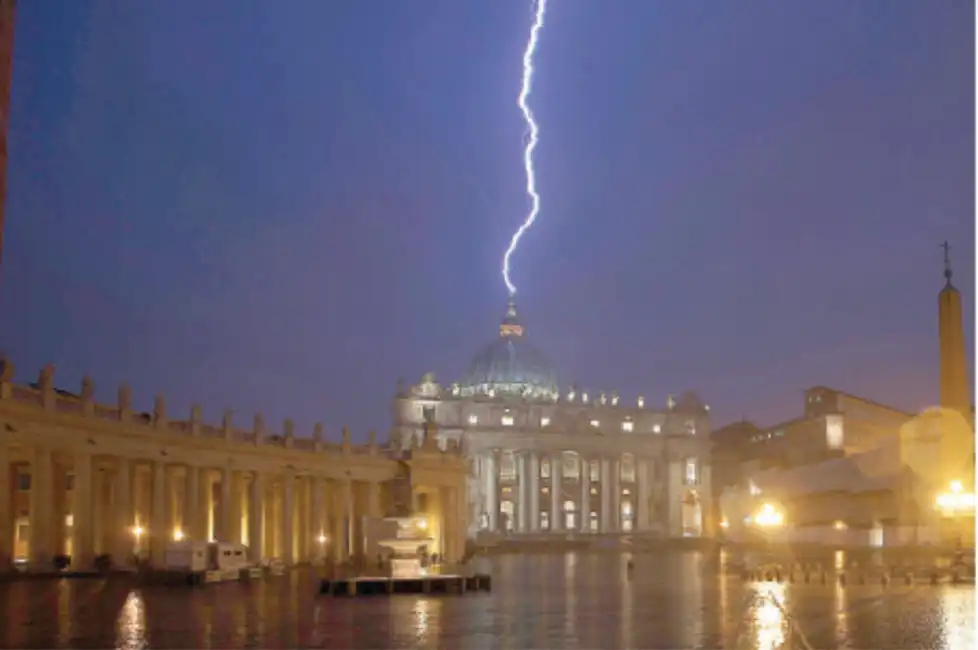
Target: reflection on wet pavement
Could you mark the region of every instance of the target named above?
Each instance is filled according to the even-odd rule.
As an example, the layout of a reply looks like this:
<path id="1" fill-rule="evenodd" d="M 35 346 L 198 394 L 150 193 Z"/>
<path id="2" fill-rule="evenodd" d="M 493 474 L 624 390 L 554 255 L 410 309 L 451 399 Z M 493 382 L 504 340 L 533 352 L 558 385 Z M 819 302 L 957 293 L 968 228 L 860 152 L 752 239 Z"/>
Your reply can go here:
<path id="1" fill-rule="evenodd" d="M 22 582 L 0 585 L 0 646 L 11 648 L 258 648 L 281 647 L 340 648 L 646 648 L 901 648 L 976 648 L 974 586 L 855 586 L 751 583 L 717 572 L 716 562 L 696 552 L 665 552 L 652 555 L 635 555 L 632 575 L 626 570 L 628 555 L 592 554 L 506 556 L 477 561 L 494 575 L 493 593 L 458 596 L 406 596 L 353 599 L 318 597 L 316 573 L 307 571 L 253 585 L 235 583 L 196 589 L 130 586 L 125 580 L 98 581 Z"/>

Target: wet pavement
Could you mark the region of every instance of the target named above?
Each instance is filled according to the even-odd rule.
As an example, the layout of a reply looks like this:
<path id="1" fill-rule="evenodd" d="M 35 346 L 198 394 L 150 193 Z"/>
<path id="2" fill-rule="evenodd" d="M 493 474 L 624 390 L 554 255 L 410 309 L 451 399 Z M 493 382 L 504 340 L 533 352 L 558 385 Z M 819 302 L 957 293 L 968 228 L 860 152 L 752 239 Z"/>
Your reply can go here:
<path id="1" fill-rule="evenodd" d="M 634 570 L 629 573 L 625 556 L 609 554 L 517 555 L 478 559 L 475 568 L 493 573 L 493 592 L 486 594 L 378 597 L 354 599 L 317 596 L 318 577 L 310 570 L 252 585 L 233 583 L 194 589 L 171 587 L 133 587 L 124 580 L 77 580 L 18 582 L 0 585 L 0 646 L 10 648 L 445 648 L 456 650 L 488 648 L 772 648 L 975 649 L 975 586 L 855 586 L 749 583 L 719 570 L 715 556 L 680 551 L 634 556 Z"/>

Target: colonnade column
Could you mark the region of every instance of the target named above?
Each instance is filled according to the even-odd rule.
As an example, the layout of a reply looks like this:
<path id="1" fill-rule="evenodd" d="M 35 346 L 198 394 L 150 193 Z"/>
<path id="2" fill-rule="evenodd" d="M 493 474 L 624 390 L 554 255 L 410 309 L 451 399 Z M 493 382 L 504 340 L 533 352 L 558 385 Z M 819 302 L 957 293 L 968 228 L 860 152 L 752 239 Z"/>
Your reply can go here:
<path id="1" fill-rule="evenodd" d="M 529 460 L 528 455 L 524 452 L 519 452 L 515 459 L 517 472 L 518 488 L 517 521 L 516 530 L 521 533 L 527 532 L 529 520 L 529 487 L 528 483 L 529 475 Z"/>
<path id="2" fill-rule="evenodd" d="M 283 477 L 283 487 L 282 510 L 283 510 L 281 531 L 282 537 L 282 557 L 283 561 L 286 566 L 291 566 L 295 563 L 294 544 L 294 490 L 295 476 L 290 472 L 286 472 Z"/>
<path id="3" fill-rule="evenodd" d="M 50 450 L 37 446 L 34 450 L 34 461 L 31 468 L 31 486 L 29 499 L 30 541 L 29 564 L 40 569 L 46 570 L 51 569 L 55 548 L 52 505 L 53 501 L 52 489 L 53 485 L 52 460 Z"/>
<path id="4" fill-rule="evenodd" d="M 580 477 L 581 489 L 579 510 L 581 519 L 579 530 L 583 533 L 590 532 L 590 514 L 591 510 L 590 487 L 590 461 L 583 456 L 580 456 Z"/>
<path id="5" fill-rule="evenodd" d="M 611 498 L 612 490 L 610 473 L 610 460 L 603 457 L 600 461 L 600 529 L 603 533 L 611 531 Z"/>
<path id="6" fill-rule="evenodd" d="M 488 529 L 491 533 L 499 530 L 498 475 L 497 451 L 491 449 L 483 459 L 484 477 L 484 481 L 483 485 L 485 500 L 484 504 L 488 520 Z"/>
<path id="7" fill-rule="evenodd" d="M 186 538 L 195 541 L 203 541 L 204 535 L 201 530 L 200 523 L 202 506 L 200 502 L 199 473 L 198 468 L 192 465 L 186 465 L 184 480 L 185 481 L 183 515 L 183 527 Z"/>
<path id="8" fill-rule="evenodd" d="M 457 493 L 456 504 L 456 511 L 459 523 L 457 531 L 458 547 L 458 554 L 455 560 L 461 562 L 465 555 L 467 550 L 466 544 L 468 539 L 469 523 L 466 519 L 471 516 L 471 511 L 469 507 L 469 497 L 467 485 L 467 481 L 463 478 L 461 485 L 455 489 Z"/>
<path id="9" fill-rule="evenodd" d="M 229 520 L 228 541 L 235 543 L 241 543 L 242 539 L 243 499 L 242 500 L 243 484 L 243 476 L 241 471 L 232 471 L 230 473 L 230 499 L 228 504 L 229 516 Z"/>
<path id="10" fill-rule="evenodd" d="M 74 454 L 74 483 L 72 493 L 72 565 L 76 568 L 84 570 L 92 567 L 94 563 L 94 555 L 92 473 L 92 458 L 90 454 L 82 452 Z"/>
<path id="11" fill-rule="evenodd" d="M 224 466 L 221 470 L 220 489 L 220 507 L 218 515 L 215 519 L 215 536 L 218 540 L 227 542 L 231 541 L 231 499 L 232 491 L 231 487 L 232 479 L 232 471 L 228 466 Z"/>
<path id="12" fill-rule="evenodd" d="M 0 573 L 8 571 L 12 567 L 13 559 L 13 540 L 14 536 L 13 523 L 13 500 L 14 488 L 11 468 L 9 447 L 6 442 L 0 440 Z"/>
<path id="13" fill-rule="evenodd" d="M 130 461 L 125 458 L 119 458 L 113 490 L 113 504 L 115 529 L 112 535 L 113 543 L 113 561 L 116 566 L 125 566 L 131 563 L 133 551 L 133 520 L 134 512 L 132 498 L 132 478 Z"/>
<path id="14" fill-rule="evenodd" d="M 149 533 L 150 549 L 150 559 L 152 566 L 161 567 L 165 564 L 165 547 L 169 534 L 166 518 L 166 495 L 165 465 L 159 461 L 152 463 L 151 509 Z"/>
<path id="15" fill-rule="evenodd" d="M 250 487 L 248 517 L 249 560 L 255 565 L 259 565 L 263 559 L 263 510 L 264 482 L 260 472 L 254 471 Z"/>
<path id="16" fill-rule="evenodd" d="M 637 462 L 636 474 L 637 486 L 637 492 L 635 510 L 637 514 L 636 529 L 639 531 L 645 531 L 649 529 L 649 464 L 648 460 L 644 458 L 640 458 Z"/>
<path id="17" fill-rule="evenodd" d="M 312 560 L 317 563 L 323 563 L 325 560 L 325 552 L 326 548 L 323 541 L 327 534 L 327 526 L 325 512 L 325 480 L 320 477 L 313 477 L 311 486 L 312 494 L 312 534 L 315 538 L 315 545 Z"/>
<path id="18" fill-rule="evenodd" d="M 530 503 L 529 510 L 529 530 L 535 532 L 540 530 L 540 461 L 539 452 L 532 451 L 528 453 L 528 469 L 529 475 L 528 479 L 529 499 Z"/>
<path id="19" fill-rule="evenodd" d="M 564 529 L 562 517 L 563 517 L 562 481 L 563 459 L 562 453 L 558 452 L 555 454 L 551 455 L 551 481 L 550 490 L 551 494 L 550 515 L 550 530 L 553 532 L 559 532 Z"/>

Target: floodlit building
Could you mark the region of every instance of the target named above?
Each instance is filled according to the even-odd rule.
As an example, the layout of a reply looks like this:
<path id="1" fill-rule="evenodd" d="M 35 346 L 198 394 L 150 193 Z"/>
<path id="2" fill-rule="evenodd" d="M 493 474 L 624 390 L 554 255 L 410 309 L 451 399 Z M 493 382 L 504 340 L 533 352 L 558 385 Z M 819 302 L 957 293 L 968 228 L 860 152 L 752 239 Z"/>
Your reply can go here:
<path id="1" fill-rule="evenodd" d="M 162 566 L 166 546 L 171 540 L 216 541 L 246 544 L 253 563 L 279 560 L 287 566 L 302 563 L 342 562 L 360 556 L 364 549 L 364 517 L 383 517 L 401 500 L 425 518 L 432 541 L 428 551 L 456 561 L 463 555 L 468 524 L 465 506 L 466 464 L 453 445 L 440 449 L 426 445 L 392 456 L 374 442 L 354 446 L 346 429 L 338 441 L 325 441 L 321 424 L 316 426 L 312 437 L 296 438 L 292 423 L 286 419 L 280 435 L 268 431 L 260 413 L 249 429 L 236 428 L 228 411 L 219 425 L 206 424 L 195 406 L 186 420 L 171 419 L 162 396 L 157 396 L 152 413 L 133 411 L 129 388 L 120 387 L 116 405 L 95 403 L 93 382 L 85 378 L 79 395 L 55 389 L 52 367 L 45 368 L 34 385 L 15 385 L 11 363 L 2 361 L 0 369 L 0 572 L 19 562 L 40 570 L 50 570 L 55 556 L 70 556 L 72 568 L 90 569 L 97 556 L 108 556 L 116 567 L 131 565 L 138 555 L 154 566 Z"/>
<path id="2" fill-rule="evenodd" d="M 700 537 L 710 534 L 709 408 L 692 392 L 665 400 L 661 408 L 652 407 L 641 397 L 627 405 L 616 392 L 592 392 L 576 387 L 561 390 L 550 363 L 528 338 L 511 299 L 497 337 L 475 355 L 463 380 L 442 387 L 429 372 L 414 386 L 399 386 L 393 402 L 392 447 L 403 450 L 424 442 L 426 435 L 436 437 L 440 447 L 453 442 L 460 444 L 469 464 L 470 535 L 487 534 L 514 536 L 583 536 L 605 534 L 628 534 L 655 537 Z"/>
<path id="3" fill-rule="evenodd" d="M 804 391 L 801 412 L 797 417 L 763 428 L 745 419 L 716 429 L 711 433 L 712 451 L 713 487 L 716 499 L 724 489 L 741 484 L 747 477 L 766 470 L 800 467 L 870 452 L 898 437 L 901 428 L 914 418 L 914 414 L 836 389 L 824 386 L 814 386 Z"/>
<path id="4" fill-rule="evenodd" d="M 728 446 L 724 458 L 737 456 L 730 449 L 740 449 L 739 475 L 723 475 L 729 484 L 719 497 L 722 527 L 732 539 L 752 539 L 759 535 L 784 541 L 860 546 L 891 546 L 946 543 L 951 540 L 973 545 L 975 516 L 975 422 L 968 389 L 960 295 L 952 283 L 950 265 L 945 263 L 946 282 L 939 296 L 941 404 L 915 416 L 822 386 L 807 391 L 805 418 L 767 430 L 738 428 L 738 437 L 729 432 L 722 443 Z"/>

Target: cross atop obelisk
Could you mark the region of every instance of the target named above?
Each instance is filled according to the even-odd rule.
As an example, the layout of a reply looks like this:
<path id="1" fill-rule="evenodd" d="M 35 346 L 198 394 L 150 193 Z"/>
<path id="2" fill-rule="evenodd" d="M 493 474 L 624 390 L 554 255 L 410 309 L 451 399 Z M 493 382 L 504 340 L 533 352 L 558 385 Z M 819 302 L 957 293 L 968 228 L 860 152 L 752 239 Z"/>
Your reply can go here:
<path id="1" fill-rule="evenodd" d="M 951 281 L 952 273 L 950 261 L 950 253 L 951 247 L 946 239 L 940 246 L 944 252 L 944 276 L 947 282 L 947 286 L 951 286 Z"/>

